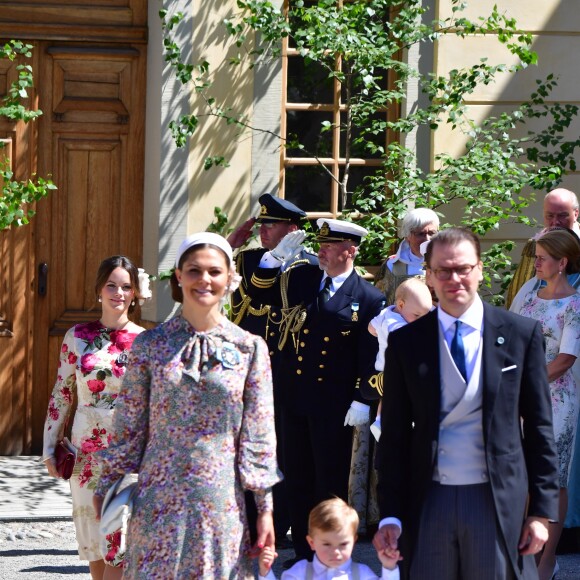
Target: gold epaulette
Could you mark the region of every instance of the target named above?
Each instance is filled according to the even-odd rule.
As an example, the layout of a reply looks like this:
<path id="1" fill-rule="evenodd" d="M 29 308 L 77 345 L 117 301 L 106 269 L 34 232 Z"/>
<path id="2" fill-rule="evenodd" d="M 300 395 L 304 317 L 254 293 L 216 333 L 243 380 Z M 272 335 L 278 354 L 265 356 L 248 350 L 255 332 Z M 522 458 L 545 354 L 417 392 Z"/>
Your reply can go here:
<path id="1" fill-rule="evenodd" d="M 254 274 L 252 274 L 251 283 L 258 288 L 266 289 L 271 287 L 275 284 L 277 276 L 267 279 L 259 278 Z"/>
<path id="2" fill-rule="evenodd" d="M 383 382 L 384 378 L 383 376 L 383 372 L 380 372 L 374 375 L 369 378 L 368 383 L 371 387 L 371 388 L 376 389 L 380 396 L 383 397 Z"/>

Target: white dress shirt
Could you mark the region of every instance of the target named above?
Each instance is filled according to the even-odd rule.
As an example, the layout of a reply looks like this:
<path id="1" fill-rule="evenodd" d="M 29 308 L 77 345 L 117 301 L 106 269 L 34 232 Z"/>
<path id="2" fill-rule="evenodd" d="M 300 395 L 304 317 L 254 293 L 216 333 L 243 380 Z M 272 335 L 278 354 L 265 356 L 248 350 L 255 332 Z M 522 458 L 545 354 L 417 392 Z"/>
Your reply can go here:
<path id="1" fill-rule="evenodd" d="M 347 560 L 343 565 L 337 568 L 329 568 L 320 562 L 315 554 L 312 562 L 313 570 L 313 580 L 330 580 L 336 578 L 343 580 L 350 580 L 353 578 L 352 573 L 352 559 Z M 399 580 L 400 576 L 398 566 L 393 571 L 382 567 L 382 573 L 379 578 L 369 567 L 364 564 L 358 563 L 359 579 L 364 580 Z M 282 573 L 281 580 L 305 580 L 306 576 L 308 560 L 301 560 L 288 570 Z M 259 580 L 275 580 L 275 575 L 271 569 L 266 576 L 258 576 Z"/>
<path id="2" fill-rule="evenodd" d="M 350 268 L 350 269 L 343 273 L 334 277 L 332 277 L 332 281 L 329 288 L 330 292 L 330 299 L 337 292 L 352 272 L 354 268 Z M 328 278 L 328 274 L 325 272 L 322 279 L 319 288 L 320 292 L 324 286 L 326 278 Z"/>
<path id="3" fill-rule="evenodd" d="M 482 342 L 483 326 L 483 317 L 484 313 L 482 300 L 477 294 L 473 303 L 458 319 L 448 314 L 439 307 L 437 308 L 438 320 L 443 332 L 446 341 L 450 347 L 455 330 L 455 323 L 457 319 L 463 323 L 461 327 L 461 335 L 463 339 L 466 361 L 466 371 L 469 379 L 471 378 Z M 385 525 L 390 524 L 398 525 L 402 529 L 402 525 L 399 519 L 394 517 L 388 517 L 382 519 L 379 524 L 379 529 Z"/>
<path id="4" fill-rule="evenodd" d="M 466 369 L 468 379 L 470 379 L 474 369 L 481 342 L 483 331 L 483 304 L 479 295 L 476 295 L 474 301 L 470 307 L 458 318 L 453 317 L 438 307 L 438 319 L 446 341 L 450 349 L 455 331 L 455 321 L 459 319 L 462 323 L 460 331 L 464 346 Z"/>

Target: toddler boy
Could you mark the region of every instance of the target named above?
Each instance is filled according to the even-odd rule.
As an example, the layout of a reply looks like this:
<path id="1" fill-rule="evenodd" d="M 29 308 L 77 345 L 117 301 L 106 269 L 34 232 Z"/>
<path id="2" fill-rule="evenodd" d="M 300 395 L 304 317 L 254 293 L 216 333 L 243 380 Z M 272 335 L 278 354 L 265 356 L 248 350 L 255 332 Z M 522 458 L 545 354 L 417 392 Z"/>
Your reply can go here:
<path id="1" fill-rule="evenodd" d="M 357 512 L 340 498 L 333 498 L 320 503 L 312 509 L 309 516 L 307 541 L 315 554 L 312 562 L 301 560 L 282 574 L 282 580 L 320 580 L 328 578 L 334 572 L 339 573 L 341 579 L 377 580 L 378 578 L 368 566 L 352 561 L 351 556 L 357 537 L 359 518 Z M 386 549 L 377 553 L 382 567 L 381 580 L 399 580 L 400 576 L 397 563 L 401 558 L 398 550 Z M 259 580 L 276 580 L 271 568 L 272 564 L 277 555 L 271 547 L 264 547 L 259 558 Z"/>

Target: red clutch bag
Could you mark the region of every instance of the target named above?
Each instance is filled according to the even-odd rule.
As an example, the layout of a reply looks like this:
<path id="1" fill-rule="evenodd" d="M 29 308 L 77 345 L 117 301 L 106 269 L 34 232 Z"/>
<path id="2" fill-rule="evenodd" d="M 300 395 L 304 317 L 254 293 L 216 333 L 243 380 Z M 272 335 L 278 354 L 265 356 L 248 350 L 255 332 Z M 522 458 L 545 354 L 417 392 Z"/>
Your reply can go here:
<path id="1" fill-rule="evenodd" d="M 76 460 L 76 449 L 66 437 L 58 443 L 54 451 L 56 466 L 59 476 L 66 480 L 70 479 Z"/>

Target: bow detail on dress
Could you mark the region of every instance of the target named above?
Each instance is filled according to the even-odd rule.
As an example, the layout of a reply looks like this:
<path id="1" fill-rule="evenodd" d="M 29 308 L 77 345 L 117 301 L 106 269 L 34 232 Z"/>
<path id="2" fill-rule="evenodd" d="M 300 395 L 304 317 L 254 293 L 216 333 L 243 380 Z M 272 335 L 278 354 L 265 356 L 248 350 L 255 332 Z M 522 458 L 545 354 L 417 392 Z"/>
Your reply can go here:
<path id="1" fill-rule="evenodd" d="M 203 368 L 208 362 L 210 357 L 215 355 L 217 348 L 212 338 L 207 334 L 195 332 L 191 337 L 187 343 L 183 352 L 182 358 L 183 366 L 183 373 L 191 377 L 196 381 L 200 381 L 200 375 Z"/>

